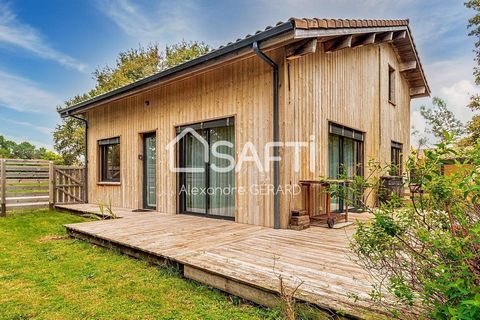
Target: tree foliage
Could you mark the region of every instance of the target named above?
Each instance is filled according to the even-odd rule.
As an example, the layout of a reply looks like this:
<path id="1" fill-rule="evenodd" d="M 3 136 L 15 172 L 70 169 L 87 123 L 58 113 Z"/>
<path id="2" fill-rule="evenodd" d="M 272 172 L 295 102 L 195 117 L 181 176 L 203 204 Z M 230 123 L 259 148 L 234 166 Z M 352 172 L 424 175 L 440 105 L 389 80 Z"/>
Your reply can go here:
<path id="1" fill-rule="evenodd" d="M 480 142 L 471 148 L 452 148 L 452 135 L 448 135 L 434 150 L 426 151 L 424 157 L 419 157 L 412 153 L 407 163 L 406 187 L 411 191 L 410 202 L 394 197 L 374 210 L 363 205 L 363 209 L 370 211 L 374 217 L 372 221 L 360 223 L 353 237 L 352 248 L 358 257 L 357 262 L 372 273 L 374 277 L 372 296 L 376 302 L 384 305 L 394 317 L 410 319 L 428 318 L 437 319 L 480 319 Z M 349 188 L 349 193 L 360 196 L 361 190 L 379 188 L 378 179 L 370 181 L 358 176 Z M 457 171 L 447 175 L 443 174 L 442 165 L 448 160 L 457 166 Z M 386 297 L 397 303 L 385 303 Z M 382 171 L 382 166 L 377 166 L 373 170 Z"/>
<path id="2" fill-rule="evenodd" d="M 0 135 L 0 158 L 31 159 L 39 159 L 55 161 L 55 163 L 59 164 L 63 163 L 63 159 L 57 154 L 42 147 L 38 148 L 30 143 L 26 142 L 17 143 L 13 141 L 7 139 L 3 136 Z"/>
<path id="3" fill-rule="evenodd" d="M 177 44 L 166 46 L 165 52 L 160 51 L 158 44 L 132 49 L 119 53 L 114 66 L 106 66 L 97 68 L 93 73 L 93 78 L 96 82 L 95 87 L 86 93 L 78 95 L 67 101 L 59 108 L 62 109 L 136 81 L 207 53 L 210 51 L 210 47 L 204 43 L 195 41 L 188 42 L 184 40 Z M 84 128 L 82 122 L 73 118 L 66 118 L 57 126 L 54 132 L 54 144 L 55 150 L 61 154 L 67 164 L 73 164 L 82 162 L 85 148 L 84 143 Z"/>
<path id="4" fill-rule="evenodd" d="M 54 147 L 63 157 L 65 164 L 69 165 L 80 164 L 82 163 L 85 152 L 85 145 L 84 140 L 85 128 L 83 123 L 77 119 L 69 117 L 70 118 L 63 119 L 61 124 L 57 125 L 53 133 Z"/>
<path id="5" fill-rule="evenodd" d="M 434 137 L 440 141 L 443 141 L 446 132 L 448 132 L 454 136 L 455 140 L 461 137 L 465 132 L 465 128 L 461 121 L 456 118 L 454 113 L 449 110 L 444 100 L 437 97 L 433 97 L 432 102 L 433 105 L 430 109 L 425 106 L 421 106 L 420 111 L 421 115 L 425 118 L 427 125 L 427 132 L 433 134 Z"/>
<path id="6" fill-rule="evenodd" d="M 475 45 L 475 61 L 477 65 L 474 70 L 475 81 L 477 85 L 480 85 L 480 16 L 480 0 L 469 0 L 466 4 L 467 7 L 474 10 L 476 14 L 469 20 L 470 36 L 474 36 L 476 38 Z M 480 96 L 474 94 L 468 107 L 475 113 L 471 120 L 467 124 L 467 131 L 468 135 L 466 139 L 464 140 L 464 144 L 471 145 L 480 139 Z"/>
<path id="7" fill-rule="evenodd" d="M 201 42 L 191 42 L 181 41 L 180 43 L 174 44 L 166 47 L 165 52 L 165 57 L 162 61 L 161 65 L 162 69 L 167 69 L 207 53 L 210 51 L 210 47 Z"/>

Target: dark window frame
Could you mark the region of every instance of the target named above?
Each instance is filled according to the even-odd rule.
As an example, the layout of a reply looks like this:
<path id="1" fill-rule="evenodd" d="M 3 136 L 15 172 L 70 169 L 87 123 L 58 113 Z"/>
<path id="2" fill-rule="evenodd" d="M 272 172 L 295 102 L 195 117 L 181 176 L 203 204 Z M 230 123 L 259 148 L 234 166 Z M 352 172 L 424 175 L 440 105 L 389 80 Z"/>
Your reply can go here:
<path id="1" fill-rule="evenodd" d="M 208 195 L 205 195 L 205 213 L 194 212 L 186 210 L 186 195 L 181 192 L 182 185 L 185 183 L 186 177 L 186 173 L 180 171 L 177 175 L 177 187 L 178 185 L 177 199 L 178 213 L 211 218 L 215 219 L 235 221 L 236 215 L 232 217 L 210 214 L 210 200 Z M 176 134 L 181 133 L 184 129 L 189 128 L 196 130 L 205 130 L 205 139 L 210 146 L 210 129 L 226 126 L 234 126 L 235 131 L 235 119 L 234 115 L 229 117 L 211 120 L 174 127 Z M 185 162 L 185 141 L 183 136 L 177 145 L 177 161 L 179 166 L 182 167 Z M 205 163 L 205 188 L 209 188 L 209 172 L 210 162 Z"/>
<path id="2" fill-rule="evenodd" d="M 396 70 L 390 65 L 388 65 L 388 100 L 392 105 L 396 105 Z"/>
<path id="3" fill-rule="evenodd" d="M 99 170 L 99 183 L 121 183 L 121 166 L 120 143 L 120 137 L 115 137 L 106 139 L 98 140 Z M 108 165 L 108 161 L 109 153 L 113 151 L 110 149 L 116 147 L 117 145 L 119 149 L 118 152 L 118 170 L 110 170 Z M 111 172 L 118 172 L 117 176 Z"/>
<path id="4" fill-rule="evenodd" d="M 142 194 L 143 201 L 143 205 L 144 209 L 148 209 L 155 210 L 157 209 L 157 203 L 153 206 L 148 205 L 147 192 L 146 194 L 147 186 L 147 181 L 148 169 L 146 165 L 147 161 L 147 150 L 146 139 L 153 137 L 155 138 L 155 142 L 157 145 L 157 131 L 149 132 L 143 134 L 142 138 L 143 146 L 142 169 L 143 173 Z M 158 169 L 158 151 L 156 147 L 155 154 L 155 177 L 156 183 L 158 183 L 157 179 Z M 156 194 L 158 191 L 156 189 Z"/>
<path id="5" fill-rule="evenodd" d="M 403 144 L 395 141 L 391 141 L 391 166 L 390 175 L 395 176 L 402 176 L 403 172 Z"/>
<path id="6" fill-rule="evenodd" d="M 339 165 L 337 174 L 338 176 L 343 175 L 345 171 L 344 147 L 345 139 L 349 139 L 354 141 L 357 145 L 358 150 L 355 161 L 359 164 L 356 168 L 356 175 L 362 177 L 365 175 L 365 133 L 361 131 L 350 128 L 333 122 L 329 122 L 329 128 L 328 135 L 335 135 L 339 137 Z M 341 199 L 339 199 L 339 212 L 343 212 L 345 208 L 344 207 L 344 201 Z"/>

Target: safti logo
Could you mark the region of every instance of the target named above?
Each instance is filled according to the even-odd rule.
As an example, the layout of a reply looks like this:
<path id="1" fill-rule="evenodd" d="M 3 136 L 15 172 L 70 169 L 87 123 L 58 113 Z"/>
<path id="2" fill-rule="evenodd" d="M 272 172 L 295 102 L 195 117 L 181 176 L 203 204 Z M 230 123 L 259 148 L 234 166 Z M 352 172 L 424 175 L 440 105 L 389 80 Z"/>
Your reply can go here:
<path id="1" fill-rule="evenodd" d="M 171 172 L 194 173 L 201 173 L 205 172 L 205 166 L 183 168 L 185 167 L 176 167 L 176 162 L 175 145 L 181 141 L 186 136 L 190 134 L 203 145 L 203 159 L 204 163 L 209 163 L 210 158 L 210 154 L 219 159 L 224 159 L 228 161 L 228 165 L 222 167 L 218 166 L 214 163 L 210 164 L 210 168 L 215 172 L 224 173 L 234 170 L 240 172 L 244 164 L 249 162 L 254 164 L 259 172 L 270 172 L 273 162 L 281 161 L 281 157 L 273 155 L 273 150 L 275 146 L 282 148 L 293 148 L 294 162 L 294 172 L 300 172 L 300 158 L 302 149 L 308 149 L 310 172 L 315 173 L 316 145 L 315 137 L 312 134 L 309 141 L 269 142 L 264 145 L 263 150 L 263 157 L 264 161 L 262 162 L 256 146 L 251 142 L 246 142 L 238 156 L 238 161 L 236 162 L 234 157 L 229 154 L 221 153 L 219 148 L 224 146 L 233 149 L 234 145 L 232 142 L 224 140 L 217 141 L 210 146 L 208 142 L 195 130 L 191 128 L 185 128 L 173 139 L 166 145 L 166 149 L 169 155 L 169 168 Z"/>
<path id="2" fill-rule="evenodd" d="M 203 145 L 204 162 L 207 163 L 209 162 L 209 144 L 198 132 L 191 128 L 186 128 L 181 132 L 172 140 L 167 144 L 166 148 L 169 154 L 169 167 L 170 171 L 175 172 L 190 172 L 188 173 L 205 172 L 205 167 L 193 168 L 180 168 L 176 167 L 175 162 L 175 145 L 180 142 L 182 138 L 190 133 Z"/>

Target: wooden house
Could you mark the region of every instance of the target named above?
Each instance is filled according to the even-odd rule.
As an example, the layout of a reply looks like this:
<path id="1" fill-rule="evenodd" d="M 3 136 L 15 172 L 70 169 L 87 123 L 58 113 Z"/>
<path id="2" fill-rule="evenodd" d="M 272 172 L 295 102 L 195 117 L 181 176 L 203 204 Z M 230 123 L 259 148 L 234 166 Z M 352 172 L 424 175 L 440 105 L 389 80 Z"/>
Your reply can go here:
<path id="1" fill-rule="evenodd" d="M 174 214 L 184 213 L 233 219 L 237 222 L 285 229 L 289 223 L 290 212 L 302 205 L 302 196 L 292 191 L 300 180 L 317 179 L 321 176 L 335 178 L 342 167 L 349 175 L 365 174 L 368 159 L 384 162 L 402 163 L 401 155 L 410 149 L 410 102 L 412 98 L 428 96 L 430 92 L 407 20 L 342 20 L 293 18 L 228 44 L 197 58 L 60 111 L 62 117 L 74 116 L 84 119 L 88 125 L 87 142 L 88 201 L 92 203 L 110 203 L 117 207 L 154 210 Z M 250 161 L 245 161 L 228 172 L 212 172 L 212 164 L 222 167 L 226 154 L 237 160 L 248 153 Z M 230 145 L 223 145 L 224 157 L 212 156 L 212 143 L 226 140 Z M 211 193 L 202 191 L 203 187 L 217 189 L 232 187 L 233 192 Z M 202 172 L 178 172 L 173 168 L 205 168 Z M 273 156 L 281 157 L 275 161 L 264 161 Z M 288 143 L 301 141 L 300 148 Z M 193 188 L 199 192 L 182 192 Z M 266 164 L 260 170 L 258 163 Z"/>

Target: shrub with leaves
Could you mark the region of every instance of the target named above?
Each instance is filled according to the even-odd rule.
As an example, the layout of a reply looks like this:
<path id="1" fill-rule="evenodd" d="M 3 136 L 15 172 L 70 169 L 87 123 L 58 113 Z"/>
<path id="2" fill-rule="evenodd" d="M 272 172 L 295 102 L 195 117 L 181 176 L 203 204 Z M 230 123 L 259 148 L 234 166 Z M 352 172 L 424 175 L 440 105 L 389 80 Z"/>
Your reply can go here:
<path id="1" fill-rule="evenodd" d="M 391 311 L 392 316 L 400 318 L 467 319 L 480 319 L 480 142 L 470 149 L 458 149 L 452 146 L 448 137 L 433 150 L 425 151 L 423 158 L 413 153 L 407 161 L 407 170 L 408 174 L 405 178 L 405 188 L 411 190 L 410 199 L 405 199 L 399 208 L 399 199 L 393 199 L 375 209 L 363 208 L 373 213 L 374 217 L 372 221 L 360 223 L 353 237 L 351 246 L 358 258 L 358 262 L 371 272 L 375 279 L 373 286 L 372 297 Z M 356 177 L 356 182 L 352 183 L 350 192 L 358 192 L 360 186 L 375 187 L 370 183 Z M 444 174 L 443 168 L 447 160 L 457 168 L 452 174 Z M 393 297 L 394 303 L 384 304 L 385 296 Z"/>

